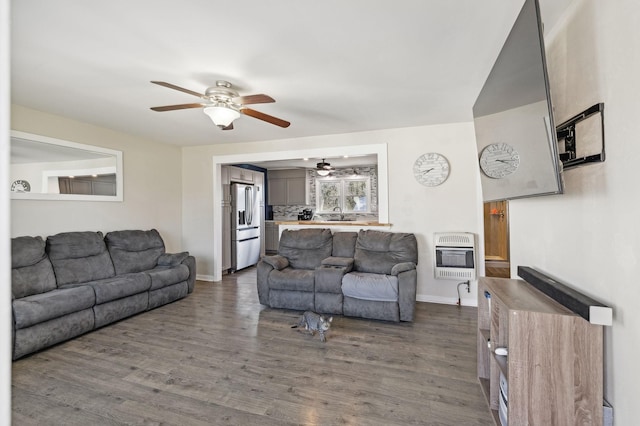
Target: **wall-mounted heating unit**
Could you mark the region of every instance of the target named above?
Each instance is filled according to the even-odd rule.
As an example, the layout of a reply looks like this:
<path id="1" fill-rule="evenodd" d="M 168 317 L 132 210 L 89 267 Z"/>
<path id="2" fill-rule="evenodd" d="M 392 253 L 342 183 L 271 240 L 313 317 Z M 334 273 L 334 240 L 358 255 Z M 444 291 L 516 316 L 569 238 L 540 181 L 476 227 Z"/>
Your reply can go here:
<path id="1" fill-rule="evenodd" d="M 467 233 L 460 232 L 456 233 L 434 233 L 434 268 L 435 278 L 440 279 L 473 280 L 476 278 L 475 237 L 474 233 Z"/>

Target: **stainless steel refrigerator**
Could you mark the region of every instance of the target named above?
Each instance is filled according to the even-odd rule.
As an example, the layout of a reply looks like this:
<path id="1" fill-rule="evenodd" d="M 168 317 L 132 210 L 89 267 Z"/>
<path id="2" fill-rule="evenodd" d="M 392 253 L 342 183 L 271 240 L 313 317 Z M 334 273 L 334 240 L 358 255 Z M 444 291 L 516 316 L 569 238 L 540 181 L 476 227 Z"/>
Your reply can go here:
<path id="1" fill-rule="evenodd" d="M 231 202 L 232 206 L 231 229 L 231 253 L 232 269 L 236 271 L 257 264 L 260 256 L 260 208 L 259 195 L 256 186 L 252 185 L 237 183 L 231 184 Z"/>

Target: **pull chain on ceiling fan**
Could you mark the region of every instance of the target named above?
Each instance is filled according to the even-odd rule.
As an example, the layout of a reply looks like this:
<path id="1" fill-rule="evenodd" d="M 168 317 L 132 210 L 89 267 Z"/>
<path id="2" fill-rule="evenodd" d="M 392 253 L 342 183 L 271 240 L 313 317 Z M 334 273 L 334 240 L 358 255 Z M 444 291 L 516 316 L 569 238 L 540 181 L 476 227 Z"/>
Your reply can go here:
<path id="1" fill-rule="evenodd" d="M 229 130 L 233 129 L 233 121 L 238 118 L 243 114 L 285 128 L 289 127 L 289 122 L 253 109 L 245 107 L 245 105 L 264 103 L 272 103 L 276 101 L 268 95 L 262 94 L 239 96 L 238 92 L 232 88 L 231 83 L 220 80 L 216 82 L 216 86 L 207 88 L 204 95 L 169 83 L 158 81 L 150 81 L 155 84 L 179 91 L 201 98 L 205 102 L 152 107 L 151 110 L 161 112 L 194 108 L 203 108 L 204 113 L 208 115 L 216 126 L 224 130 Z"/>

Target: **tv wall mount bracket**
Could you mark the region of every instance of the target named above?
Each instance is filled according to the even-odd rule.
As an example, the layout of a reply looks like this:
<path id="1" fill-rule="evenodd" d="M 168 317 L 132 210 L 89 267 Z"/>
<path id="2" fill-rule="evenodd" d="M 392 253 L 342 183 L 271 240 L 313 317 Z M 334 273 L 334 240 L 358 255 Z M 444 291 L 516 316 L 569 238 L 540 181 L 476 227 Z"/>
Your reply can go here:
<path id="1" fill-rule="evenodd" d="M 559 156 L 565 170 L 575 167 L 593 163 L 605 161 L 604 136 L 604 103 L 598 103 L 566 121 L 556 127 Z"/>

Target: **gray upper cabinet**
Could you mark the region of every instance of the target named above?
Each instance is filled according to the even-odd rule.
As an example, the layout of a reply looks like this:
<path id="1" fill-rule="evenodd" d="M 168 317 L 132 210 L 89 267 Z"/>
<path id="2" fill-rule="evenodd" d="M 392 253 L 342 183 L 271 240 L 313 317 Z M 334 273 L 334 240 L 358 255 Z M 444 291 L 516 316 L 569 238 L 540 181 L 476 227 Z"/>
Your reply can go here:
<path id="1" fill-rule="evenodd" d="M 268 204 L 273 205 L 304 205 L 308 204 L 306 172 L 304 169 L 289 169 L 285 170 L 273 170 L 268 173 L 269 200 Z"/>

